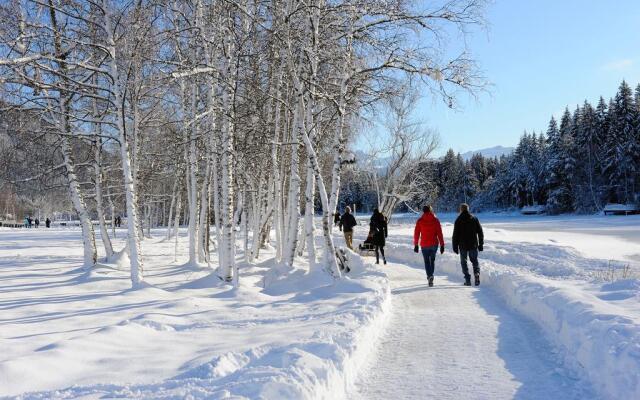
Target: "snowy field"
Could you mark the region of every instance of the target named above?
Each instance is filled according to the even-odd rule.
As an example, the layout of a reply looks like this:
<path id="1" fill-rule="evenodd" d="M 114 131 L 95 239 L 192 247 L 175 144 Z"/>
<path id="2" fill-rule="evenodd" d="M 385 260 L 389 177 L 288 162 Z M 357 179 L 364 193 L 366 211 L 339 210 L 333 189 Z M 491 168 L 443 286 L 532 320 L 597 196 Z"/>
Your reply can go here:
<path id="1" fill-rule="evenodd" d="M 115 264 L 103 264 L 88 275 L 78 268 L 83 260 L 78 230 L 0 229 L 0 330 L 2 349 L 0 356 L 0 396 L 17 396 L 28 399 L 77 398 L 245 398 L 292 399 L 342 396 L 352 378 L 343 372 L 357 370 L 374 341 L 389 298 L 387 281 L 382 272 L 358 264 L 358 258 L 353 258 L 354 270 L 349 278 L 333 284 L 324 276 L 300 276 L 307 267 L 304 263 L 284 282 L 267 274 L 269 263 L 241 267 L 242 287 L 237 292 L 210 276 L 211 269 L 193 269 L 174 261 L 174 243 L 158 239 L 144 241 L 144 250 L 157 256 L 144 258 L 147 287 L 131 292 L 128 272 Z M 179 260 L 187 260 L 185 244 L 177 255 Z"/>
<path id="2" fill-rule="evenodd" d="M 235 291 L 210 275 L 211 269 L 185 266 L 186 246 L 180 246 L 174 262 L 174 244 L 163 240 L 159 230 L 155 239 L 145 241 L 145 272 L 147 287 L 131 292 L 128 271 L 117 263 L 103 264 L 88 274 L 78 268 L 82 261 L 78 230 L 0 229 L 0 396 L 41 399 L 62 398 L 202 398 L 325 399 L 452 398 L 606 398 L 640 398 L 640 217 L 557 217 L 480 214 L 486 237 L 485 251 L 481 253 L 482 287 L 464 288 L 457 259 L 450 249 L 436 260 L 436 288 L 427 289 L 420 257 L 412 252 L 413 215 L 396 216 L 390 228 L 387 250 L 389 265 L 377 267 L 349 253 L 354 269 L 347 278 L 333 284 L 321 275 L 305 275 L 307 265 L 301 260 L 286 280 L 271 268 L 268 251 L 258 265 L 241 264 L 241 288 Z M 454 215 L 441 215 L 448 246 Z M 356 227 L 356 243 L 361 241 L 367 228 Z"/>

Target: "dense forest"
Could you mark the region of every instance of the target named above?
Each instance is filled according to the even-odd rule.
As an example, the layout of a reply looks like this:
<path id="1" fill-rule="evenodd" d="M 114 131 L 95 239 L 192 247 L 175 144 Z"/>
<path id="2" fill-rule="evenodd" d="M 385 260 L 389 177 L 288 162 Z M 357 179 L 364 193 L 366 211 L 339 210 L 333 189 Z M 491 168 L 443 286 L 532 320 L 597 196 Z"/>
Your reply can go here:
<path id="1" fill-rule="evenodd" d="M 634 204 L 640 201 L 640 84 L 634 90 L 623 80 L 614 98 L 607 101 L 602 96 L 595 107 L 587 101 L 572 111 L 567 107 L 559 121 L 552 117 L 545 132 L 524 133 L 513 153 L 499 158 L 488 158 L 477 153 L 467 160 L 450 149 L 443 158 L 425 160 L 416 167 L 415 173 L 425 176 L 421 189 L 404 198 L 402 206 L 406 209 L 417 208 L 423 203 L 435 204 L 439 210 L 454 210 L 460 202 L 468 202 L 477 210 L 520 208 L 533 205 L 545 205 L 548 213 L 591 213 L 599 211 L 608 203 Z M 356 166 L 344 183 L 342 192 L 344 204 L 355 204 L 366 210 L 376 205 L 376 193 L 362 178 L 366 173 L 361 166 Z"/>

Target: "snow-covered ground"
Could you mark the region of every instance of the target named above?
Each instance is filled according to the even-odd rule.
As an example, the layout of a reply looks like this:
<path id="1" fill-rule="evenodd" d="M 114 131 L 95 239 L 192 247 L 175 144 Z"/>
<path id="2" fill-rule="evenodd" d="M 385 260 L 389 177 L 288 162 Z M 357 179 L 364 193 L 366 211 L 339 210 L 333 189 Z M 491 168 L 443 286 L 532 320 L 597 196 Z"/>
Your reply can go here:
<path id="1" fill-rule="evenodd" d="M 305 263 L 286 280 L 268 279 L 267 289 L 263 288 L 270 262 L 241 267 L 242 287 L 236 292 L 209 275 L 212 270 L 191 268 L 174 261 L 173 243 L 155 239 L 144 241 L 147 288 L 131 291 L 128 272 L 115 265 L 102 265 L 88 276 L 78 268 L 82 261 L 79 230 L 0 229 L 0 397 L 20 395 L 28 399 L 125 397 L 130 398 L 263 398 L 268 399 L 335 398 L 343 395 L 373 344 L 384 320 L 389 302 L 388 282 L 384 274 L 370 266 L 365 268 L 353 254 L 354 269 L 348 278 L 333 284 L 324 276 L 302 276 Z M 184 244 L 178 254 L 179 261 L 187 258 Z"/>
<path id="2" fill-rule="evenodd" d="M 174 244 L 160 238 L 144 241 L 146 288 L 131 292 L 126 268 L 106 263 L 88 275 L 78 268 L 82 260 L 78 231 L 73 229 L 39 230 L 0 229 L 0 396 L 30 398 L 261 398 L 265 399 L 360 398 L 373 399 L 402 398 L 640 398 L 640 281 L 638 277 L 640 246 L 640 216 L 619 217 L 581 216 L 558 217 L 481 214 L 487 242 L 481 257 L 483 283 L 480 288 L 464 288 L 457 258 L 450 249 L 436 260 L 436 288 L 425 288 L 421 257 L 412 252 L 413 215 L 395 215 L 389 234 L 387 252 L 391 264 L 377 268 L 349 252 L 354 269 L 348 278 L 333 284 L 324 276 L 303 274 L 307 267 L 302 259 L 288 279 L 279 279 L 267 253 L 257 266 L 241 265 L 242 286 L 237 292 L 210 276 L 210 269 L 185 266 L 186 246 L 180 246 L 174 262 Z M 440 215 L 449 242 L 454 215 Z M 355 243 L 361 242 L 367 228 L 358 226 Z"/>
<path id="3" fill-rule="evenodd" d="M 393 326 L 401 313 L 412 315 L 401 318 L 399 333 L 405 333 L 418 323 L 420 332 L 432 329 L 432 325 L 456 326 L 457 321 L 444 323 L 438 318 L 449 313 L 455 319 L 457 308 L 463 321 L 458 328 L 466 326 L 472 332 L 461 336 L 472 343 L 467 345 L 471 353 L 456 353 L 460 334 L 454 327 L 448 335 L 445 329 L 424 335 L 445 343 L 430 347 L 425 337 L 425 345 L 436 353 L 412 358 L 406 369 L 416 371 L 412 376 L 419 386 L 405 396 L 419 398 L 415 393 L 428 393 L 440 387 L 436 397 L 447 397 L 443 384 L 437 380 L 453 375 L 447 381 L 473 398 L 541 398 L 544 391 L 552 398 L 640 398 L 640 282 L 638 250 L 640 217 L 630 217 L 529 217 L 480 214 L 487 241 L 481 259 L 483 285 L 490 290 L 466 299 L 457 291 L 448 291 L 446 297 L 450 302 L 440 300 L 443 291 L 419 288 L 426 308 L 433 303 L 437 315 L 430 322 L 431 308 L 415 315 L 416 301 L 408 309 L 403 303 L 393 314 L 387 340 L 396 341 Z M 421 257 L 410 251 L 415 216 L 400 215 L 390 236 L 387 251 L 392 260 L 404 266 L 422 267 Z M 512 343 L 512 318 L 501 317 L 499 327 L 492 327 L 485 314 L 492 309 L 494 315 L 507 314 L 504 305 L 534 325 L 522 335 L 519 348 Z M 458 260 L 449 248 L 446 254 L 437 258 L 436 273 L 445 275 L 443 288 L 451 281 L 461 285 L 462 275 Z M 530 345 L 556 360 L 555 368 L 551 363 L 546 390 L 539 393 L 535 376 L 546 361 L 532 358 L 528 351 Z M 484 378 L 477 380 L 475 376 L 460 380 L 456 377 L 480 359 L 490 359 L 497 351 L 503 363 L 493 361 L 490 368 L 481 368 Z M 395 375 L 384 367 L 393 365 L 383 346 L 371 369 L 374 377 Z M 372 384 L 377 378 L 363 378 L 360 384 L 367 398 L 384 398 L 384 389 Z M 440 215 L 446 240 L 451 237 L 454 215 Z M 531 365 L 530 373 L 521 371 L 512 357 Z M 398 277 L 391 264 L 389 275 L 397 293 Z M 505 365 L 515 381 L 511 387 L 504 382 Z M 392 309 L 397 309 L 396 302 L 405 303 L 404 294 L 392 297 Z M 544 338 L 542 346 L 534 341 L 538 335 Z M 496 383 L 496 376 L 503 375 L 502 384 Z M 440 335 L 457 342 L 448 344 Z M 602 253 L 593 250 L 602 247 L 609 249 Z M 504 306 L 495 309 L 496 300 Z M 390 359 L 395 361 L 401 356 L 395 355 Z M 464 387 L 463 381 L 474 387 Z"/>
<path id="4" fill-rule="evenodd" d="M 365 372 L 361 376 L 351 397 L 360 400 L 391 399 L 522 399 L 595 399 L 591 386 L 578 378 L 568 369 L 561 367 L 553 348 L 535 324 L 507 309 L 501 300 L 485 288 L 463 287 L 458 280 L 437 273 L 434 288 L 428 288 L 425 282 L 425 272 L 421 267 L 419 259 L 408 266 L 404 263 L 391 263 L 388 270 L 392 285 L 392 302 L 393 314 L 379 347 Z M 451 264 L 452 260 L 448 256 L 444 262 Z"/>

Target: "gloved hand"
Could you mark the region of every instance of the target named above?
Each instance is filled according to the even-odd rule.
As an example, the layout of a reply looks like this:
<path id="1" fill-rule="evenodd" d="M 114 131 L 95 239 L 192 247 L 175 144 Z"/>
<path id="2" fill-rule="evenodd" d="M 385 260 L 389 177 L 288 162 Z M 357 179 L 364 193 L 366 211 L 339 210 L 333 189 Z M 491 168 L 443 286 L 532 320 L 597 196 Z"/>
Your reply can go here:
<path id="1" fill-rule="evenodd" d="M 455 254 L 459 254 L 459 249 L 458 248 L 454 248 L 453 250 Z"/>
<path id="2" fill-rule="evenodd" d="M 417 253 L 419 252 L 419 247 L 420 246 L 416 245 L 414 247 L 414 252 Z"/>
<path id="3" fill-rule="evenodd" d="M 478 246 L 478 249 L 481 253 L 483 250 L 483 245 L 482 244 Z"/>
<path id="4" fill-rule="evenodd" d="M 445 249 L 444 245 L 442 246 L 440 246 L 440 254 L 443 254 L 444 253 Z"/>

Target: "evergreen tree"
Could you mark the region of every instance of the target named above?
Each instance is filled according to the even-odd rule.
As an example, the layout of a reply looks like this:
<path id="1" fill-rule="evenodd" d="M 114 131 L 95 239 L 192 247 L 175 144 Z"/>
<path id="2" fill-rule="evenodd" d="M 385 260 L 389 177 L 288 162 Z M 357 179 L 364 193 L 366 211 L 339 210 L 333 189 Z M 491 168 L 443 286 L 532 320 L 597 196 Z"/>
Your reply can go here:
<path id="1" fill-rule="evenodd" d="M 549 213 L 575 212 L 593 212 L 601 209 L 606 202 L 639 202 L 640 180 L 640 85 L 633 91 L 623 80 L 614 99 L 610 99 L 608 104 L 601 96 L 595 109 L 587 100 L 572 113 L 566 108 L 558 124 L 552 116 L 546 134 L 524 133 L 512 154 L 498 158 L 487 158 L 475 153 L 467 163 L 451 149 L 440 161 L 435 161 L 432 168 L 435 184 L 429 193 L 437 193 L 438 202 L 442 209 L 453 209 L 461 201 L 471 202 L 476 208 L 497 207 L 505 208 L 546 203 Z"/>
<path id="2" fill-rule="evenodd" d="M 555 213 L 570 211 L 573 204 L 572 198 L 570 176 L 573 173 L 572 168 L 571 157 L 566 153 L 572 143 L 571 131 L 572 129 L 572 117 L 567 107 L 561 119 L 559 130 L 556 128 L 555 119 L 551 120 L 547 134 L 548 146 L 548 156 L 546 172 L 547 174 L 547 183 L 549 191 L 548 207 L 550 212 Z"/>
<path id="3" fill-rule="evenodd" d="M 476 153 L 471 157 L 470 161 L 471 167 L 478 181 L 479 189 L 484 189 L 486 181 L 490 177 L 488 168 L 487 164 L 487 160 L 481 153 Z"/>
<path id="4" fill-rule="evenodd" d="M 589 102 L 585 101 L 582 110 L 581 119 L 577 125 L 575 139 L 576 153 L 584 156 L 576 171 L 577 179 L 576 202 L 575 209 L 579 211 L 592 212 L 598 210 L 600 206 L 599 196 L 596 188 L 599 183 L 596 167 L 597 159 L 596 155 L 600 152 L 600 136 L 598 128 L 596 111 Z"/>
<path id="5" fill-rule="evenodd" d="M 637 161 L 640 157 L 637 138 L 637 124 L 638 112 L 633 97 L 631 88 L 623 80 L 613 102 L 609 109 L 609 129 L 605 145 L 606 151 L 603 162 L 603 167 L 608 186 L 608 201 L 622 203 L 628 203 L 635 200 L 635 187 L 637 168 Z"/>
<path id="6" fill-rule="evenodd" d="M 463 182 L 463 199 L 465 203 L 470 203 L 472 199 L 476 196 L 479 191 L 480 187 L 479 180 L 474 169 L 468 160 L 464 165 L 464 170 L 462 178 Z M 459 157 L 459 161 L 463 161 L 460 155 Z"/>

